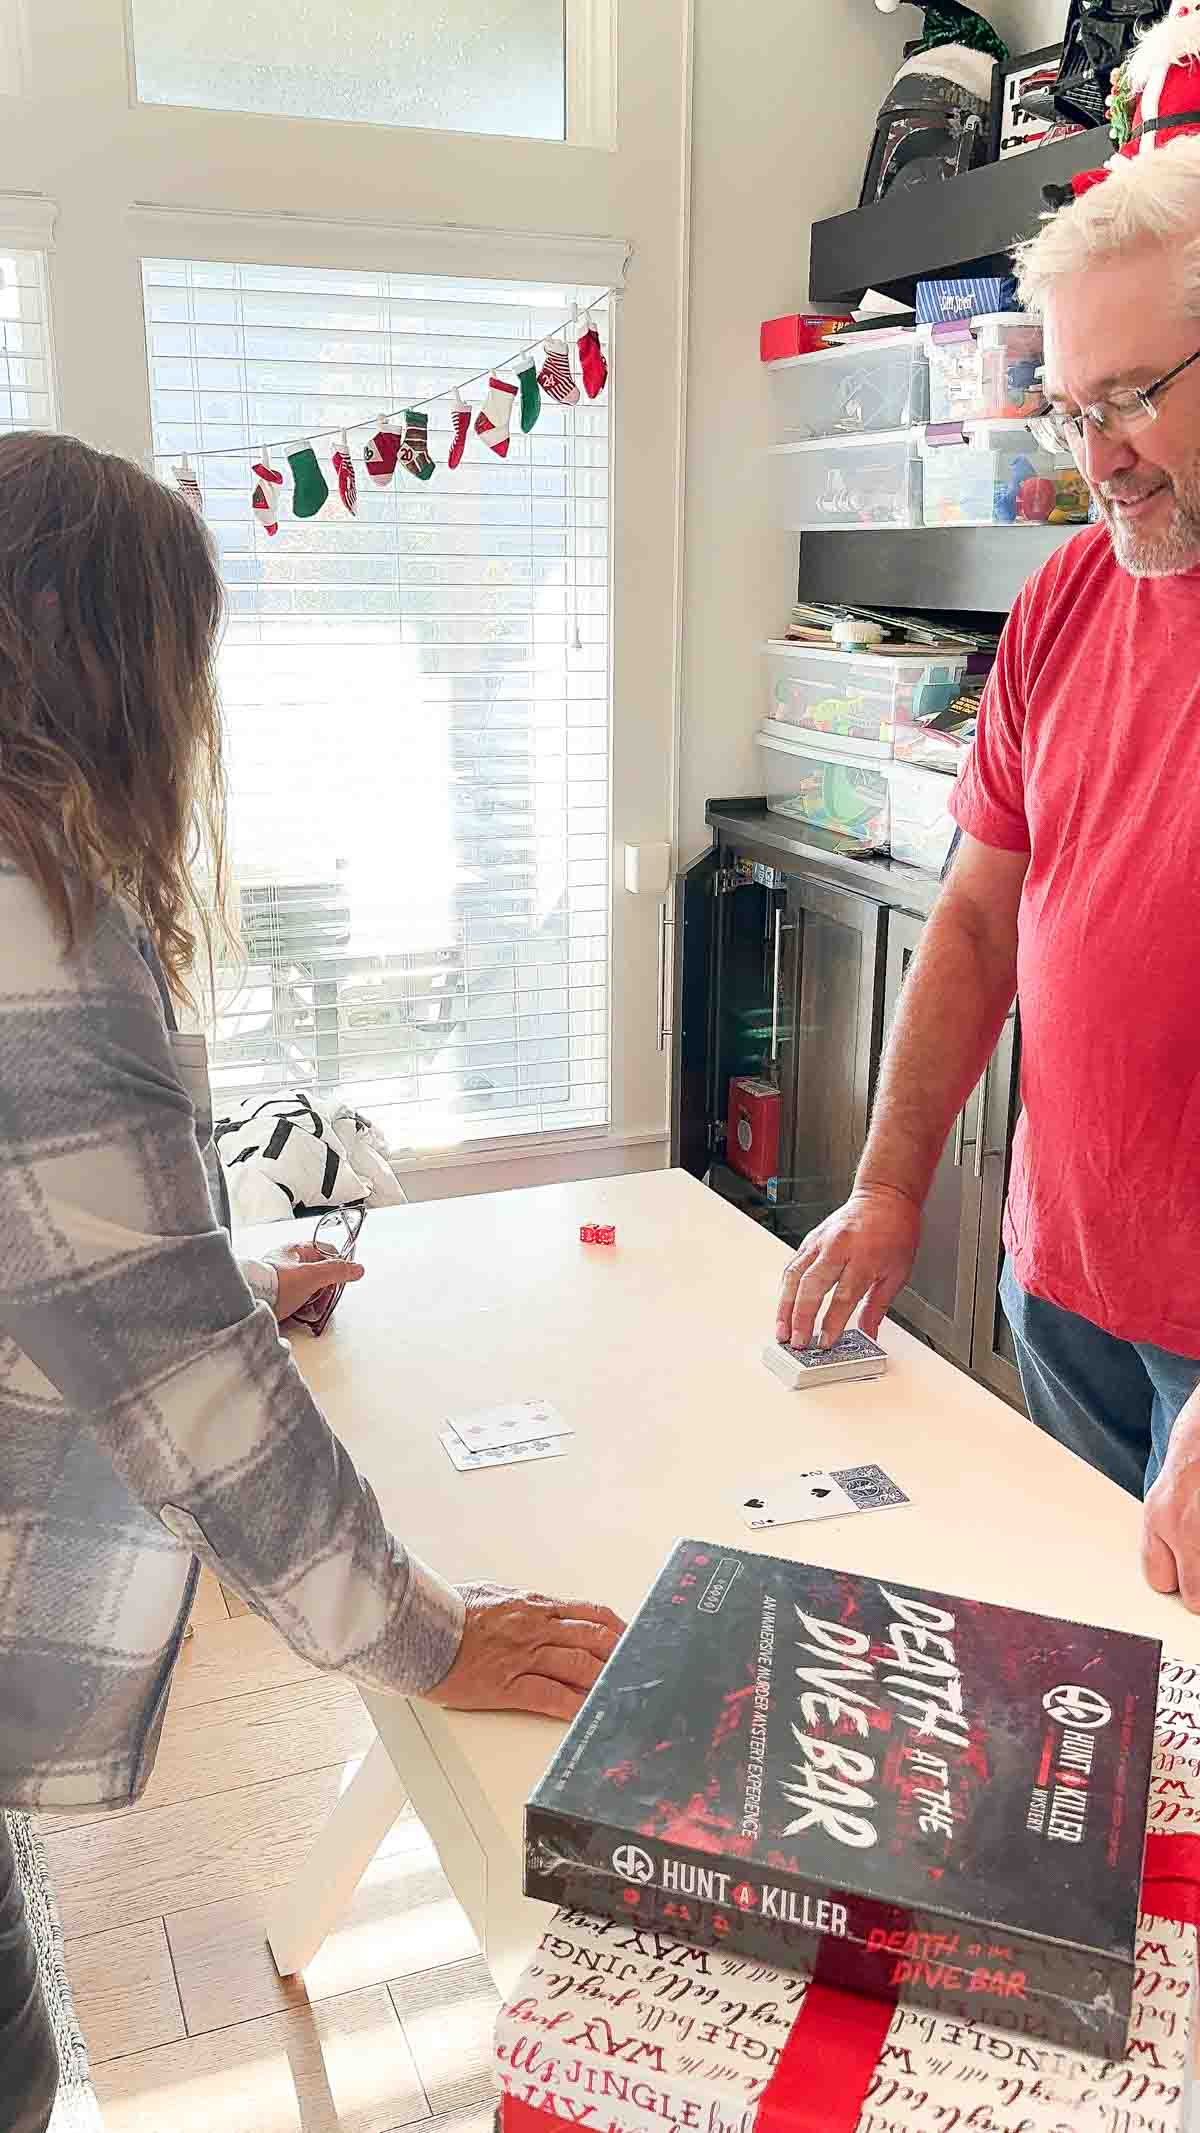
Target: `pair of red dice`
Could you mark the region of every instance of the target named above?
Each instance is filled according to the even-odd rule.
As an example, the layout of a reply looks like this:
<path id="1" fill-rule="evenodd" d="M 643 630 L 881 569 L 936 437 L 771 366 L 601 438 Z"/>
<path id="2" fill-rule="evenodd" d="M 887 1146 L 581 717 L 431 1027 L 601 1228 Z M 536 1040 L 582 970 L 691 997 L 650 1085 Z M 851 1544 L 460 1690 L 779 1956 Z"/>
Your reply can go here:
<path id="1" fill-rule="evenodd" d="M 613 1225 L 584 1224 L 580 1230 L 580 1241 L 586 1244 L 611 1246 L 615 1244 L 616 1233 Z"/>

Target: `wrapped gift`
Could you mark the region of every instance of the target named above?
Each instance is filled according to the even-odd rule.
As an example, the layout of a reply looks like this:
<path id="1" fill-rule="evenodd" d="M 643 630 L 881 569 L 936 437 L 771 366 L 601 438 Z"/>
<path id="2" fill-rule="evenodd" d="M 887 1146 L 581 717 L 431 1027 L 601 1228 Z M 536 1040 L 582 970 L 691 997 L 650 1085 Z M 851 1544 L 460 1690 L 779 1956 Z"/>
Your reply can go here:
<path id="1" fill-rule="evenodd" d="M 1076 2054 L 1013 2033 L 866 1998 L 723 1951 L 686 1946 L 626 1922 L 559 1910 L 496 2025 L 503 2133 L 561 2133 L 581 2125 L 604 2133 L 1187 2133 L 1197 1981 L 1197 1926 L 1200 1921 L 1200 1668 L 1162 1662 L 1129 2051 L 1117 2062 Z"/>

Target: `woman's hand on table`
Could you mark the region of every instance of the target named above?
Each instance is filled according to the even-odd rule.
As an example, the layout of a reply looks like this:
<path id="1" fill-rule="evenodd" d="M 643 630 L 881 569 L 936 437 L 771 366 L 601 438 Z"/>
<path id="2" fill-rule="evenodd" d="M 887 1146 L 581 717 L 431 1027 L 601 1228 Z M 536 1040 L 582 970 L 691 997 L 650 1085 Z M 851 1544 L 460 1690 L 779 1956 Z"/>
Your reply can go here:
<path id="1" fill-rule="evenodd" d="M 288 1261 L 271 1256 L 279 1282 L 275 1311 L 276 1318 L 282 1324 L 321 1291 L 359 1280 L 365 1271 L 361 1264 L 328 1255 L 313 1243 L 292 1247 Z"/>
<path id="2" fill-rule="evenodd" d="M 1200 1390 L 1196 1391 L 1182 1409 L 1172 1429 L 1167 1455 L 1160 1474 L 1146 1498 L 1143 1515 L 1142 1564 L 1147 1581 L 1158 1593 L 1178 1593 L 1189 1611 L 1200 1614 Z"/>
<path id="3" fill-rule="evenodd" d="M 544 1595 L 485 1584 L 460 1587 L 466 1606 L 466 1624 L 458 1657 L 441 1683 L 426 1694 L 428 1700 L 453 1710 L 518 1711 L 564 1720 L 573 1718 L 600 1674 L 626 1625 L 610 1609 L 581 1601 L 558 1602 Z"/>

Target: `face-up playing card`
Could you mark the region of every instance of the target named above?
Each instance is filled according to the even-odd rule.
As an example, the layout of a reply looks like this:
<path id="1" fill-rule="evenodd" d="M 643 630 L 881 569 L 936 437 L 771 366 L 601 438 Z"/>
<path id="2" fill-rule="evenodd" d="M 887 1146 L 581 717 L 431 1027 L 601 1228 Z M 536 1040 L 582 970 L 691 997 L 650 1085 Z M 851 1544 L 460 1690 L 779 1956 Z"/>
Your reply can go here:
<path id="1" fill-rule="evenodd" d="M 468 1451 L 477 1452 L 510 1447 L 540 1439 L 568 1436 L 573 1433 L 556 1409 L 545 1401 L 506 1404 L 460 1417 L 447 1417 L 453 1432 Z"/>
<path id="2" fill-rule="evenodd" d="M 753 1532 L 782 1525 L 857 1514 L 862 1511 L 910 1501 L 879 1466 L 862 1466 L 845 1470 L 818 1470 L 794 1476 L 778 1477 L 748 1489 L 738 1502 L 742 1517 Z"/>
<path id="3" fill-rule="evenodd" d="M 468 1452 L 452 1428 L 441 1432 L 440 1440 L 452 1463 L 459 1472 L 470 1472 L 562 1456 L 568 1448 L 568 1438 L 562 1437 L 533 1439 L 528 1442 Z"/>

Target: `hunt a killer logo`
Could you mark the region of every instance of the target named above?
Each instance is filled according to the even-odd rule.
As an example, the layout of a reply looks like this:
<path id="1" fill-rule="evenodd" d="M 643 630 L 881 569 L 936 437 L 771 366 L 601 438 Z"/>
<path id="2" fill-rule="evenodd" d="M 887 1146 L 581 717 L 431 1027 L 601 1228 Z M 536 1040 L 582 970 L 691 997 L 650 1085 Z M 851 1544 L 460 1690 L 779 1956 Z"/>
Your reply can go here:
<path id="1" fill-rule="evenodd" d="M 1113 1719 L 1113 1708 L 1103 1695 L 1090 1686 L 1063 1682 L 1046 1691 L 1041 1704 L 1049 1722 L 1043 1737 L 1036 1780 L 1031 1795 L 1026 1827 L 1049 1842 L 1082 1844 L 1087 1828 L 1092 1774 L 1098 1737 Z"/>
<path id="2" fill-rule="evenodd" d="M 673 1898 L 693 1899 L 696 1903 L 758 1915 L 766 1919 L 844 1938 L 847 1928 L 847 1907 L 841 1903 L 769 1882 L 755 1883 L 713 1867 L 665 1853 L 656 1860 L 643 1848 L 625 1842 L 612 1852 L 613 1871 L 626 1883 L 626 1902 L 633 1908 L 641 1891 L 656 1888 Z"/>

